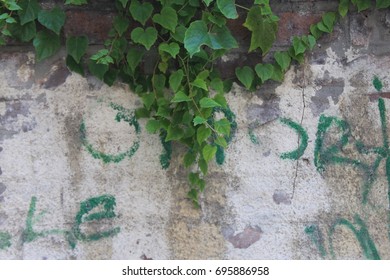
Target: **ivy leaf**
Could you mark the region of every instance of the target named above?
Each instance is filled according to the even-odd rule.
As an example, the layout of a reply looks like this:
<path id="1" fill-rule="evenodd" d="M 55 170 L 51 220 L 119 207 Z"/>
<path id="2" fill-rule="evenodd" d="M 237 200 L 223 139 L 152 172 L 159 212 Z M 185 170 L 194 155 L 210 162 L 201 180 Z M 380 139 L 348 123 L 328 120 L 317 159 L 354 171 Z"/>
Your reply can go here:
<path id="1" fill-rule="evenodd" d="M 195 162 L 196 158 L 196 154 L 194 152 L 190 151 L 188 152 L 187 152 L 183 159 L 184 165 L 186 168 L 190 167 Z"/>
<path id="2" fill-rule="evenodd" d="M 325 14 L 324 13 L 321 24 L 322 22 L 324 26 L 325 25 L 328 31 L 326 32 L 331 33 L 333 31 L 334 25 L 336 18 L 336 14 L 333 12 L 329 12 Z M 323 29 L 322 31 L 324 31 Z M 320 29 L 321 31 L 321 28 Z"/>
<path id="3" fill-rule="evenodd" d="M 14 1 L 16 0 L 9 0 L 7 1 L 3 1 L 6 8 L 7 9 L 11 11 L 15 11 L 23 9 Z"/>
<path id="4" fill-rule="evenodd" d="M 345 17 L 348 12 L 350 3 L 350 0 L 340 0 L 340 2 L 338 8 L 339 14 L 343 17 Z M 378 5 L 378 0 L 377 3 Z"/>
<path id="5" fill-rule="evenodd" d="M 225 26 L 221 27 L 216 26 L 209 32 L 208 28 L 205 22 L 199 20 L 191 23 L 190 27 L 185 31 L 184 45 L 191 57 L 196 53 L 200 51 L 200 46 L 206 45 L 215 50 L 222 49 L 230 49 L 238 47 L 238 43 Z"/>
<path id="6" fill-rule="evenodd" d="M 225 118 L 224 118 L 220 120 L 215 122 L 214 125 L 215 130 L 219 133 L 223 135 L 228 136 L 230 135 L 231 127 L 230 122 Z"/>
<path id="7" fill-rule="evenodd" d="M 271 64 L 262 64 L 260 63 L 256 65 L 255 69 L 257 76 L 261 79 L 263 83 L 268 80 L 272 78 L 274 70 L 274 66 Z"/>
<path id="8" fill-rule="evenodd" d="M 142 44 L 148 51 L 157 39 L 157 31 L 154 27 L 149 27 L 145 30 L 140 27 L 136 27 L 131 33 L 131 39 L 136 43 Z"/>
<path id="9" fill-rule="evenodd" d="M 253 83 L 254 79 L 254 73 L 253 69 L 248 66 L 244 66 L 243 68 L 236 68 L 235 73 L 240 82 L 245 86 L 245 88 L 249 90 L 251 87 Z"/>
<path id="10" fill-rule="evenodd" d="M 214 143 L 222 147 L 223 148 L 227 148 L 227 144 L 228 146 L 226 139 L 224 137 L 218 136 L 215 140 L 214 142 L 216 142 Z"/>
<path id="11" fill-rule="evenodd" d="M 306 51 L 306 47 L 304 43 L 299 37 L 295 36 L 294 35 L 293 42 L 293 46 L 295 53 L 295 55 L 298 55 L 302 53 L 302 54 Z"/>
<path id="12" fill-rule="evenodd" d="M 158 24 L 174 33 L 178 22 L 178 17 L 176 12 L 173 8 L 169 7 L 165 7 L 161 10 L 161 14 L 155 14 L 153 17 L 153 21 Z"/>
<path id="13" fill-rule="evenodd" d="M 152 4 L 148 2 L 144 3 L 141 4 L 138 0 L 132 0 L 129 8 L 131 15 L 133 19 L 139 22 L 144 26 L 146 22 L 150 17 L 152 15 L 153 9 L 154 9 Z"/>
<path id="14" fill-rule="evenodd" d="M 382 9 L 390 7 L 390 0 L 377 0 L 376 3 L 376 8 L 378 9 Z"/>
<path id="15" fill-rule="evenodd" d="M 207 83 L 203 80 L 199 78 L 195 79 L 191 84 L 192 85 L 195 87 L 202 89 L 206 91 L 208 91 Z"/>
<path id="16" fill-rule="evenodd" d="M 19 23 L 9 24 L 9 29 L 12 35 L 23 42 L 28 42 L 33 39 L 36 35 L 36 25 L 35 21 L 32 21 L 21 26 Z"/>
<path id="17" fill-rule="evenodd" d="M 197 125 L 205 123 L 207 120 L 202 117 L 198 116 L 194 116 L 196 117 L 193 119 L 194 126 L 198 126 Z"/>
<path id="18" fill-rule="evenodd" d="M 219 78 L 215 78 L 213 79 L 212 79 L 210 83 L 210 87 L 218 93 L 224 93 L 224 85 L 221 79 Z"/>
<path id="19" fill-rule="evenodd" d="M 165 142 L 176 140 L 177 140 L 181 139 L 184 135 L 184 131 L 180 128 L 177 126 L 169 125 L 167 132 L 167 135 L 165 139 Z"/>
<path id="20" fill-rule="evenodd" d="M 86 52 L 88 45 L 88 39 L 85 35 L 80 37 L 69 37 L 66 42 L 67 53 L 74 59 L 77 64 L 81 62 L 80 61 L 82 57 Z"/>
<path id="21" fill-rule="evenodd" d="M 142 96 L 142 100 L 145 106 L 149 111 L 150 109 L 153 104 L 155 100 L 155 94 L 153 93 L 146 93 L 148 94 L 143 94 Z"/>
<path id="22" fill-rule="evenodd" d="M 198 164 L 201 171 L 204 175 L 207 175 L 208 171 L 208 166 L 207 162 L 203 159 L 199 160 Z"/>
<path id="23" fill-rule="evenodd" d="M 278 51 L 274 53 L 274 57 L 276 61 L 283 71 L 287 70 L 289 67 L 291 62 L 291 58 L 288 53 L 289 52 L 282 52 Z"/>
<path id="24" fill-rule="evenodd" d="M 234 0 L 217 0 L 217 5 L 222 14 L 227 18 L 231 19 L 235 19 L 238 18 L 238 14 L 236 9 L 235 2 Z"/>
<path id="25" fill-rule="evenodd" d="M 128 19 L 124 17 L 120 16 L 116 16 L 114 19 L 114 27 L 117 32 L 118 32 L 119 36 L 122 36 L 127 30 L 129 26 L 129 22 L 130 23 Z"/>
<path id="26" fill-rule="evenodd" d="M 191 101 L 191 97 L 190 99 L 184 92 L 180 91 L 176 93 L 171 102 L 176 103 L 183 102 L 187 102 Z"/>
<path id="27" fill-rule="evenodd" d="M 218 94 L 214 96 L 213 100 L 214 100 L 224 108 L 227 108 L 227 101 L 224 95 L 225 94 Z"/>
<path id="28" fill-rule="evenodd" d="M 22 0 L 18 3 L 22 10 L 18 10 L 18 14 L 20 18 L 20 24 L 23 25 L 36 19 L 37 19 L 39 12 L 41 9 L 37 1 L 38 0 Z"/>
<path id="29" fill-rule="evenodd" d="M 351 0 L 353 4 L 357 5 L 358 9 L 358 12 L 360 12 L 364 10 L 369 9 L 371 6 L 371 1 L 367 0 Z"/>
<path id="30" fill-rule="evenodd" d="M 199 103 L 200 103 L 200 107 L 203 108 L 208 108 L 221 107 L 221 105 L 212 99 L 210 98 L 205 97 L 201 99 Z"/>
<path id="31" fill-rule="evenodd" d="M 165 52 L 171 55 L 172 58 L 176 58 L 176 55 L 179 53 L 180 49 L 179 45 L 175 42 L 171 42 L 173 43 L 163 43 L 159 45 L 159 50 L 163 52 Z"/>
<path id="32" fill-rule="evenodd" d="M 79 63 L 77 63 L 71 55 L 68 55 L 66 59 L 66 64 L 70 71 L 80 74 L 81 76 L 85 76 L 84 69 Z"/>
<path id="33" fill-rule="evenodd" d="M 152 119 L 148 120 L 148 121 L 146 125 L 146 130 L 150 133 L 156 133 L 161 127 L 160 121 Z"/>
<path id="34" fill-rule="evenodd" d="M 65 4 L 67 5 L 71 4 L 72 5 L 80 5 L 87 4 L 87 0 L 66 0 Z"/>
<path id="35" fill-rule="evenodd" d="M 101 80 L 104 80 L 104 76 L 108 70 L 109 68 L 109 66 L 105 64 L 100 64 L 93 60 L 89 60 L 88 67 L 88 68 L 91 73 L 91 74 L 95 76 Z"/>
<path id="36" fill-rule="evenodd" d="M 177 71 L 172 73 L 169 78 L 169 82 L 170 88 L 174 91 L 172 92 L 177 92 L 181 84 L 181 82 L 184 76 L 184 73 L 181 69 Z"/>
<path id="37" fill-rule="evenodd" d="M 126 59 L 133 73 L 134 73 L 136 68 L 139 64 L 141 61 L 144 54 L 144 51 L 142 51 L 136 48 L 131 48 L 128 52 Z"/>
<path id="38" fill-rule="evenodd" d="M 217 151 L 217 147 L 213 146 L 207 144 L 203 149 L 202 152 L 203 157 L 206 162 L 207 162 L 214 158 Z"/>
<path id="39" fill-rule="evenodd" d="M 205 125 L 201 125 L 197 130 L 197 140 L 200 145 L 211 136 L 212 132 L 210 128 L 206 127 Z"/>
<path id="40" fill-rule="evenodd" d="M 203 0 L 203 1 L 206 5 L 207 7 L 215 0 Z"/>
<path id="41" fill-rule="evenodd" d="M 277 22 L 272 21 L 263 17 L 261 14 L 261 6 L 254 6 L 249 11 L 245 22 L 243 25 L 252 32 L 251 39 L 250 47 L 249 51 L 252 51 L 258 48 L 262 50 L 264 56 L 271 48 L 273 44 L 276 39 L 276 35 L 278 28 Z"/>
<path id="42" fill-rule="evenodd" d="M 45 27 L 59 35 L 62 28 L 65 23 L 66 15 L 64 11 L 58 7 L 56 7 L 51 10 L 43 10 L 39 11 L 38 16 L 38 21 Z"/>
<path id="43" fill-rule="evenodd" d="M 60 37 L 56 34 L 49 31 L 44 30 L 37 33 L 36 36 L 33 41 L 33 44 L 35 48 L 36 52 L 36 57 L 37 61 L 40 61 L 53 55 L 60 49 Z"/>
<path id="44" fill-rule="evenodd" d="M 122 5 L 124 9 L 126 7 L 129 0 L 119 0 L 119 1 Z"/>

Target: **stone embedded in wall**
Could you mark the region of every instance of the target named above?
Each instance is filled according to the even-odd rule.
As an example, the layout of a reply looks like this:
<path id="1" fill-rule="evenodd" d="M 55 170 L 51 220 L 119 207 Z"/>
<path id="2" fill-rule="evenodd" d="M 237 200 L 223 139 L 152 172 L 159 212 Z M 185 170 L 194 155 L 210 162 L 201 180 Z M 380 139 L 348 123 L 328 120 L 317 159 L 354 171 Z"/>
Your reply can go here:
<path id="1" fill-rule="evenodd" d="M 242 249 L 246 249 L 259 240 L 260 240 L 263 231 L 258 227 L 247 226 L 243 231 L 235 235 L 230 235 L 227 239 L 234 247 L 235 248 Z"/>

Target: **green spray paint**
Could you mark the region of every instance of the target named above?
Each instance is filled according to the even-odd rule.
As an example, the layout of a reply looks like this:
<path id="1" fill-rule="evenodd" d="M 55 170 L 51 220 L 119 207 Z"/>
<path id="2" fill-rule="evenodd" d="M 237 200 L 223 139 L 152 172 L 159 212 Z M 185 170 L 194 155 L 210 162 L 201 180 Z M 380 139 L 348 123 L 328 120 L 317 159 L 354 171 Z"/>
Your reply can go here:
<path id="1" fill-rule="evenodd" d="M 283 119 L 280 119 L 281 123 L 282 123 L 288 126 L 294 130 L 298 135 L 300 142 L 299 146 L 296 150 L 289 152 L 281 154 L 280 158 L 284 159 L 287 159 L 298 160 L 304 153 L 307 147 L 308 143 L 308 135 L 307 133 L 301 125 L 295 122 L 290 119 L 285 118 L 281 118 Z"/>
<path id="2" fill-rule="evenodd" d="M 93 233 L 88 235 L 82 232 L 80 228 L 82 224 L 86 222 L 99 221 L 106 219 L 111 219 L 116 217 L 114 210 L 116 203 L 115 198 L 110 195 L 102 195 L 102 196 L 90 198 L 80 203 L 80 209 L 75 218 L 75 223 L 72 229 L 72 232 L 67 232 L 67 238 L 69 243 L 72 248 L 75 248 L 76 244 L 76 240 L 85 241 L 96 241 L 101 239 L 110 237 L 114 236 L 120 232 L 120 228 L 118 227 L 110 229 L 105 231 Z M 89 213 L 96 208 L 102 208 L 102 211 Z"/>
<path id="3" fill-rule="evenodd" d="M 105 163 L 118 163 L 127 157 L 127 158 L 131 158 L 137 151 L 139 147 L 139 135 L 141 131 L 139 124 L 135 116 L 134 112 L 131 111 L 117 104 L 111 103 L 110 105 L 112 109 L 118 111 L 115 118 L 116 122 L 124 121 L 128 123 L 129 125 L 134 127 L 137 136 L 137 140 L 135 140 L 131 147 L 126 151 L 121 153 L 115 154 L 107 154 L 100 151 L 94 148 L 93 145 L 88 142 L 87 138 L 86 127 L 84 121 L 81 123 L 80 128 L 81 141 L 88 152 L 96 159 L 101 159 Z"/>
<path id="4" fill-rule="evenodd" d="M 65 233 L 64 231 L 55 229 L 53 230 L 48 230 L 37 232 L 34 229 L 34 225 L 39 222 L 43 218 L 47 211 L 43 211 L 39 213 L 41 214 L 36 215 L 36 205 L 37 199 L 34 195 L 31 199 L 29 210 L 27 216 L 26 223 L 26 227 L 23 232 L 22 237 L 23 241 L 28 243 L 33 241 L 39 238 L 45 237 L 49 235 L 61 235 Z"/>
<path id="5" fill-rule="evenodd" d="M 213 114 L 212 118 L 208 121 L 211 126 L 215 118 L 215 114 L 219 112 L 222 112 L 228 121 L 229 121 L 231 129 L 230 135 L 225 137 L 227 144 L 231 143 L 232 139 L 236 136 L 235 135 L 237 128 L 237 126 L 236 117 L 229 107 L 226 108 L 216 107 L 213 110 Z M 225 160 L 225 149 L 217 144 L 216 161 L 216 162 L 219 166 L 223 164 Z M 216 139 L 216 134 L 215 137 Z"/>
<path id="6" fill-rule="evenodd" d="M 163 147 L 163 152 L 160 156 L 160 162 L 162 169 L 166 169 L 169 168 L 171 159 L 172 151 L 172 145 L 171 141 L 166 142 L 165 140 L 167 135 L 166 131 L 160 133 L 160 141 Z"/>
<path id="7" fill-rule="evenodd" d="M 314 225 L 307 226 L 305 229 L 305 233 L 309 236 L 311 240 L 316 246 L 321 255 L 322 259 L 326 257 L 326 250 L 325 250 L 323 238 L 322 233 L 317 225 L 314 224 Z"/>
<path id="8" fill-rule="evenodd" d="M 376 90 L 379 92 L 382 90 L 383 86 L 383 85 L 380 79 L 376 76 L 375 75 L 373 82 L 373 84 Z"/>
<path id="9" fill-rule="evenodd" d="M 253 128 L 249 128 L 248 131 L 249 138 L 252 143 L 256 145 L 259 145 L 260 143 L 260 142 L 257 136 L 255 135 L 254 130 Z"/>
<path id="10" fill-rule="evenodd" d="M 9 248 L 11 245 L 11 235 L 9 233 L 5 232 L 0 232 L 0 250 L 3 250 Z"/>
<path id="11" fill-rule="evenodd" d="M 354 221 L 356 226 L 349 221 L 345 219 L 338 219 L 331 228 L 329 233 L 329 237 L 330 251 L 333 258 L 335 258 L 335 255 L 333 245 L 333 238 L 336 228 L 340 226 L 343 226 L 352 231 L 358 242 L 366 258 L 370 260 L 379 260 L 380 257 L 376 248 L 375 244 L 371 238 L 366 225 L 357 213 L 354 217 Z"/>

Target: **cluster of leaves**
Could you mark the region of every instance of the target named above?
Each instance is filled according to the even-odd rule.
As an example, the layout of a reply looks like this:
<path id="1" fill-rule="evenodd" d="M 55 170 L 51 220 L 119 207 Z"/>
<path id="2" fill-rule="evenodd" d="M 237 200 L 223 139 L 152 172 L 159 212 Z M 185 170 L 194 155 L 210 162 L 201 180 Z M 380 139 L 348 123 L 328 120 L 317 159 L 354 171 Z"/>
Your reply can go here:
<path id="1" fill-rule="evenodd" d="M 68 53 L 66 60 L 67 67 L 84 76 L 85 64 L 91 73 L 109 85 L 120 79 L 129 84 L 133 92 L 139 96 L 143 103 L 143 107 L 136 110 L 136 116 L 149 118 L 145 129 L 151 133 L 158 133 L 165 143 L 176 142 L 186 146 L 186 152 L 183 158 L 183 165 L 190 169 L 189 176 L 190 188 L 188 195 L 195 205 L 199 205 L 198 195 L 204 190 L 209 163 L 216 157 L 217 150 L 226 148 L 231 137 L 232 126 L 226 114 L 218 113 L 229 110 L 225 94 L 230 91 L 232 81 L 221 79 L 221 75 L 215 67 L 215 62 L 232 49 L 240 47 L 227 26 L 228 21 L 234 20 L 243 15 L 245 19 L 244 27 L 252 33 L 248 52 L 255 52 L 259 54 L 259 63 L 253 68 L 246 66 L 236 69 L 236 79 L 247 89 L 253 91 L 268 80 L 282 81 L 293 60 L 302 63 L 306 51 L 313 49 L 318 39 L 324 34 L 332 32 L 338 16 L 344 17 L 348 12 L 351 5 L 356 5 L 359 12 L 371 7 L 371 0 L 340 0 L 338 12 L 331 12 L 324 14 L 321 21 L 311 26 L 309 35 L 292 37 L 292 47 L 285 51 L 278 51 L 271 54 L 273 63 L 262 63 L 264 57 L 269 55 L 277 35 L 279 18 L 273 13 L 268 0 L 254 0 L 252 7 L 244 7 L 236 4 L 235 0 L 166 0 L 150 1 L 128 0 L 115 0 L 114 3 L 118 11 L 104 48 L 89 58 L 85 58 L 88 46 L 88 38 L 84 36 L 66 38 L 66 45 Z M 4 44 L 7 37 L 14 37 L 24 42 L 33 41 L 38 61 L 51 56 L 60 48 L 60 34 L 65 21 L 65 13 L 58 7 L 48 10 L 42 10 L 37 0 L 0 0 L 0 44 Z M 376 0 L 376 8 L 389 8 L 390 0 Z M 88 0 L 66 0 L 65 4 L 79 5 L 86 4 Z"/>

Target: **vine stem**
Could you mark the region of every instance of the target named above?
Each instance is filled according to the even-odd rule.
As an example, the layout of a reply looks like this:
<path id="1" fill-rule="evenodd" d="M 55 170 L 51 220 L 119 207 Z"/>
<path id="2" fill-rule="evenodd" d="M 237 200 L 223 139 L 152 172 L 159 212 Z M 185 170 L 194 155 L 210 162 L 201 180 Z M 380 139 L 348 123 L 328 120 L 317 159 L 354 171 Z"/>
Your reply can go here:
<path id="1" fill-rule="evenodd" d="M 250 9 L 246 7 L 239 5 L 240 4 L 235 4 L 236 7 L 243 9 L 247 11 L 250 11 Z"/>

